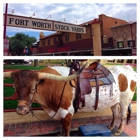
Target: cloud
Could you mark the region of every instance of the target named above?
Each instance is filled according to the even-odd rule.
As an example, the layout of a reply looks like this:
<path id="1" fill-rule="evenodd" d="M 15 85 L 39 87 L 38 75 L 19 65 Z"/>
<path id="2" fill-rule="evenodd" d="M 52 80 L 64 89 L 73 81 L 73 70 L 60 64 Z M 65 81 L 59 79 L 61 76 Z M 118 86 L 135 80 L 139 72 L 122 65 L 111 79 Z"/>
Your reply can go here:
<path id="1" fill-rule="evenodd" d="M 80 25 L 80 22 L 85 22 L 88 20 L 90 20 L 98 17 L 98 15 L 103 14 L 104 14 L 116 17 L 117 18 L 123 19 L 125 14 L 125 20 L 129 21 L 130 15 L 134 22 L 136 20 L 137 4 L 133 3 L 105 3 L 101 4 L 89 3 L 51 3 L 47 4 L 37 3 L 26 3 L 22 4 L 10 3 L 8 5 L 8 13 L 11 13 L 12 9 L 16 10 L 14 14 L 28 16 L 30 17 L 34 11 L 36 13 L 36 17 L 39 18 L 47 18 L 48 15 L 52 14 L 52 18 L 53 20 L 57 20 L 61 19 L 65 17 L 67 20 L 69 22 L 76 18 L 81 20 L 80 21 L 79 23 Z M 4 9 L 3 7 L 3 11 L 4 13 Z M 5 5 L 2 6 L 5 7 Z"/>
<path id="2" fill-rule="evenodd" d="M 12 11 L 14 8 L 15 13 L 13 14 L 30 17 L 35 11 L 36 18 L 40 18 L 45 19 L 51 14 L 52 18 L 47 18 L 50 20 L 60 21 L 61 20 L 64 18 L 66 19 L 65 23 L 71 23 L 77 20 L 77 23 L 74 24 L 80 24 L 91 20 L 95 18 L 98 18 L 99 15 L 102 14 L 116 18 L 122 19 L 128 21 L 131 19 L 133 21 L 137 21 L 137 4 L 135 3 L 8 3 L 8 12 L 10 15 Z M 29 29 L 21 29 L 15 30 L 14 28 L 10 28 L 9 26 L 8 30 L 12 32 L 13 30 L 19 32 L 22 30 L 23 31 L 32 31 L 34 30 Z M 5 4 L 3 4 L 3 14 L 5 11 Z M 39 31 L 35 30 L 33 31 L 36 32 L 41 32 Z M 46 33 L 50 33 L 48 32 L 46 31 Z"/>

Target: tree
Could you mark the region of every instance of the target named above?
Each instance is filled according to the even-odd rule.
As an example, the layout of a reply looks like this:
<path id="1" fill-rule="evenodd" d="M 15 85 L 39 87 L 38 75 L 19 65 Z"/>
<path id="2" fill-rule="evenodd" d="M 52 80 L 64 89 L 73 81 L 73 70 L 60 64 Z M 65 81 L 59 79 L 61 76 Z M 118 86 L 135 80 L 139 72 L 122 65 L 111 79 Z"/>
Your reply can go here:
<path id="1" fill-rule="evenodd" d="M 31 53 L 30 48 L 35 41 L 36 43 L 37 39 L 34 37 L 28 37 L 30 36 L 23 34 L 25 33 L 16 33 L 18 34 L 14 34 L 16 35 L 12 37 L 8 37 L 9 41 L 9 51 L 11 55 L 16 55 L 21 56 L 19 55 L 24 55 L 24 52 L 23 52 L 25 48 L 26 45 L 28 50 L 28 55 L 32 54 Z"/>

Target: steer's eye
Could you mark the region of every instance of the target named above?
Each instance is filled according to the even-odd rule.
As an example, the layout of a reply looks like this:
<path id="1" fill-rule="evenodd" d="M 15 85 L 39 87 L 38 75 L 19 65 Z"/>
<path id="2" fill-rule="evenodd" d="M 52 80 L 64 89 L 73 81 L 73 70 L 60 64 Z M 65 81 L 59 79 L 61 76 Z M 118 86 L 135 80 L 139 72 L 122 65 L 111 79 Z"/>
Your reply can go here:
<path id="1" fill-rule="evenodd" d="M 33 88 L 31 92 L 35 92 L 36 88 Z"/>

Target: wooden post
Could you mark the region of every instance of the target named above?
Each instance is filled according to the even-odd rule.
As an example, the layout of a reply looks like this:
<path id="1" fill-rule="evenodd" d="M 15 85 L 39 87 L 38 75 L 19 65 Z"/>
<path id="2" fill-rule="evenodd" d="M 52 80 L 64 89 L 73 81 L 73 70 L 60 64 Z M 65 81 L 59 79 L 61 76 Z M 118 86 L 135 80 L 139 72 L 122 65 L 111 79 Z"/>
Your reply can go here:
<path id="1" fill-rule="evenodd" d="M 92 23 L 93 35 L 93 52 L 94 56 L 102 56 L 102 52 L 101 39 L 101 33 L 100 24 L 102 24 L 98 21 Z"/>

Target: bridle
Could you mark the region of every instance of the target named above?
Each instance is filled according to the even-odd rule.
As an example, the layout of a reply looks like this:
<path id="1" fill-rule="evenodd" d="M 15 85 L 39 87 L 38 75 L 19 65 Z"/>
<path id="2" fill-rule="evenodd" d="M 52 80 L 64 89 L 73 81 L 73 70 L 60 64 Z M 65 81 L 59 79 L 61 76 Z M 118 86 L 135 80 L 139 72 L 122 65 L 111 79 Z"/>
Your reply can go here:
<path id="1" fill-rule="evenodd" d="M 22 100 L 18 100 L 18 107 L 21 106 L 23 107 L 27 105 L 28 105 L 31 111 L 31 107 L 35 97 L 35 93 L 37 93 L 37 87 L 38 83 L 37 83 L 34 89 L 33 97 L 32 98 L 29 103 L 26 101 Z M 20 105 L 20 104 L 21 104 L 22 105 Z"/>
<path id="2" fill-rule="evenodd" d="M 37 91 L 37 87 L 38 83 L 36 84 L 32 99 L 31 100 L 29 103 L 27 101 L 21 100 L 17 100 L 20 101 L 19 103 L 22 103 L 22 107 L 26 106 L 27 105 L 28 105 L 30 110 L 29 114 L 31 111 L 32 116 L 33 118 L 33 116 L 37 118 L 38 120 L 43 121 L 47 121 L 52 119 L 53 118 L 54 118 L 58 111 L 60 107 L 64 92 L 65 87 L 67 82 L 65 82 L 63 87 L 61 95 L 59 104 L 58 105 L 57 110 L 54 115 L 49 118 L 50 119 L 44 120 L 43 120 L 39 118 L 35 115 L 33 110 L 32 109 L 32 103 L 34 102 L 35 94 L 37 93 L 38 95 Z M 18 105 L 19 105 L 20 104 L 18 104 Z"/>
<path id="3" fill-rule="evenodd" d="M 32 99 L 31 100 L 29 103 L 27 101 L 19 100 L 21 104 L 22 102 L 22 106 L 28 105 L 31 113 L 33 117 L 34 115 L 38 120 L 43 121 L 47 121 L 45 120 L 43 120 L 37 117 L 34 113 L 32 109 L 32 104 L 34 100 L 36 92 L 38 95 L 37 91 L 37 87 L 39 83 L 37 83 L 35 87 L 35 88 Z M 72 66 L 71 66 L 69 74 L 70 76 L 72 73 L 73 68 L 75 70 L 76 69 L 77 71 L 80 67 L 80 65 L 78 61 L 77 60 L 73 60 Z M 59 104 L 58 105 L 57 110 L 53 116 L 48 119 L 47 120 L 49 120 L 53 118 L 54 118 L 58 111 L 60 107 L 64 92 L 65 87 L 67 82 L 65 82 L 63 87 L 61 95 Z"/>

